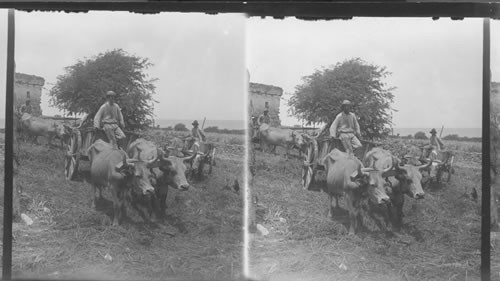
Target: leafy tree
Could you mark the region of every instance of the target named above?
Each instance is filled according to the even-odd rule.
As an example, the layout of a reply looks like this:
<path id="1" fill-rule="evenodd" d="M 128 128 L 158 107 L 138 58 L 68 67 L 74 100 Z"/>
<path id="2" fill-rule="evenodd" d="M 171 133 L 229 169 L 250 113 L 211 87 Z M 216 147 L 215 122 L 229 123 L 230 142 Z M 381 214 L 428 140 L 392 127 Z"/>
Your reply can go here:
<path id="1" fill-rule="evenodd" d="M 109 90 L 113 90 L 117 95 L 117 102 L 122 110 L 126 126 L 135 129 L 150 125 L 153 114 L 153 103 L 157 102 L 152 97 L 155 92 L 155 83 L 158 79 L 149 79 L 144 71 L 153 65 L 147 58 L 130 55 L 121 49 L 117 49 L 98 54 L 90 59 L 85 58 L 72 65 L 65 68 L 65 73 L 57 77 L 56 85 L 51 90 L 49 94 L 51 97 L 50 102 L 58 108 L 68 111 L 70 115 L 84 113 L 94 115 L 105 100 L 105 93 Z"/>
<path id="2" fill-rule="evenodd" d="M 427 137 L 424 132 L 420 131 L 416 133 L 415 132 L 414 138 L 417 139 L 427 139 Z"/>
<path id="3" fill-rule="evenodd" d="M 353 103 L 353 111 L 358 117 L 363 137 L 374 138 L 386 136 L 391 132 L 392 122 L 392 110 L 391 105 L 394 97 L 392 92 L 395 88 L 387 86 L 382 80 L 390 74 L 384 67 L 369 64 L 358 58 L 339 63 L 332 67 L 316 71 L 312 74 L 302 78 L 303 83 L 297 86 L 288 103 L 290 107 L 289 113 L 303 120 L 307 121 L 307 125 L 324 122 L 330 124 L 332 123 L 337 114 L 341 112 L 341 104 L 343 100 L 348 99 Z"/>
<path id="4" fill-rule="evenodd" d="M 175 131 L 188 131 L 188 130 L 185 124 L 181 123 L 179 123 L 175 125 L 174 128 Z"/>

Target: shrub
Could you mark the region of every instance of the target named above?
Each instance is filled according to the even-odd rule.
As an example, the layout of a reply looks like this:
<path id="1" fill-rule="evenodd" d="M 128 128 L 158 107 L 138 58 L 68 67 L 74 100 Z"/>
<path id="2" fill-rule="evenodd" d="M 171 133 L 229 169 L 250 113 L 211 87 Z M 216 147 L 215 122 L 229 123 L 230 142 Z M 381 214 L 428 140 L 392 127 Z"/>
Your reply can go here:
<path id="1" fill-rule="evenodd" d="M 417 139 L 427 139 L 427 137 L 424 132 L 420 131 L 416 133 L 415 132 L 414 138 Z"/>
<path id="2" fill-rule="evenodd" d="M 185 124 L 181 123 L 179 123 L 175 125 L 174 128 L 175 131 L 188 131 L 188 130 Z"/>

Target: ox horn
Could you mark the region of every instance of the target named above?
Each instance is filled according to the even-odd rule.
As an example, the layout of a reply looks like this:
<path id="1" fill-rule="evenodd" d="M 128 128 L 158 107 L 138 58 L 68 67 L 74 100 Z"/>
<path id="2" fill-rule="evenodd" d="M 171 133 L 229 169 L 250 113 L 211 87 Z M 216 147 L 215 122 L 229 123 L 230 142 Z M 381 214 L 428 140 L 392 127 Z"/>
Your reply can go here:
<path id="1" fill-rule="evenodd" d="M 393 166 L 396 170 L 400 170 L 404 165 L 401 160 L 401 159 L 397 158 L 399 157 L 392 156 L 393 162 Z"/>
<path id="2" fill-rule="evenodd" d="M 422 170 L 420 169 L 425 169 L 431 166 L 433 162 L 434 161 L 428 161 L 428 163 L 418 166 L 417 165 L 417 169 Z"/>
<path id="3" fill-rule="evenodd" d="M 374 171 L 375 171 L 375 169 L 371 167 L 362 167 L 360 166 L 358 170 L 360 175 L 362 174 L 363 175 L 369 175 L 369 172 Z"/>

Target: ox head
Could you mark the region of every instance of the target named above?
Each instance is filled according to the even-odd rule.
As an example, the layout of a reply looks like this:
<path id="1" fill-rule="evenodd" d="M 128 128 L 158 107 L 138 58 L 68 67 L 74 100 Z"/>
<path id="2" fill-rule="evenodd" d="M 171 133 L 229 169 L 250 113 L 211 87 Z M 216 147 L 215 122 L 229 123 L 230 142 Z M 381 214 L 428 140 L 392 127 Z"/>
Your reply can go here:
<path id="1" fill-rule="evenodd" d="M 166 153 L 159 149 L 158 152 L 158 159 L 151 165 L 154 167 L 158 167 L 162 171 L 163 175 L 163 180 L 169 185 L 176 189 L 185 190 L 189 189 L 189 184 L 186 178 L 187 165 L 189 165 L 197 155 L 190 156 L 184 157 L 180 157 L 176 154 L 177 150 L 172 150 L 172 156 L 170 150 Z"/>
<path id="2" fill-rule="evenodd" d="M 351 181 L 351 187 L 359 187 L 361 188 L 366 187 L 369 198 L 373 203 L 377 204 L 381 204 L 388 203 L 390 200 L 389 196 L 387 195 L 386 182 L 382 176 L 382 174 L 391 168 L 391 167 L 385 170 L 380 171 L 372 167 L 370 168 L 365 168 L 361 165 L 359 165 L 358 170 L 354 172 L 350 175 Z"/>
<path id="3" fill-rule="evenodd" d="M 393 169 L 384 174 L 384 177 L 394 176 L 399 182 L 402 192 L 406 194 L 412 198 L 419 199 L 423 199 L 425 194 L 421 184 L 422 176 L 421 172 L 429 168 L 432 162 L 417 166 L 406 164 L 402 164 L 400 160 L 394 157 L 393 159 L 394 161 Z"/>
<path id="4" fill-rule="evenodd" d="M 306 134 L 296 133 L 298 132 L 292 132 L 292 135 L 294 146 L 300 150 L 306 149 L 305 148 L 307 144 L 306 139 L 307 138 L 303 136 Z"/>
<path id="5" fill-rule="evenodd" d="M 128 185 L 132 187 L 132 192 L 146 195 L 155 191 L 151 183 L 151 179 L 152 175 L 150 169 L 149 169 L 152 164 L 153 160 L 146 161 L 134 159 L 128 159 L 124 153 L 123 157 L 123 161 L 119 163 L 115 166 L 115 170 L 123 176 L 125 181 Z"/>

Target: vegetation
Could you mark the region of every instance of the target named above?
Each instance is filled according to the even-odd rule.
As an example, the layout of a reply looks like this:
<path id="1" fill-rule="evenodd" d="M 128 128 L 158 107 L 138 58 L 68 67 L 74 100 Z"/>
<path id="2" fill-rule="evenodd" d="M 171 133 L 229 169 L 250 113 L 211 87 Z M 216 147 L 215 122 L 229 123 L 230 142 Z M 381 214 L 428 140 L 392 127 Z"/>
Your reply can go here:
<path id="1" fill-rule="evenodd" d="M 153 95 L 155 91 L 154 82 L 158 79 L 149 79 L 144 71 L 153 65 L 147 58 L 131 55 L 120 49 L 99 54 L 90 59 L 85 59 L 65 68 L 65 73 L 57 77 L 56 85 L 50 91 L 50 103 L 60 109 L 68 111 L 70 115 L 84 113 L 93 115 L 105 101 L 105 93 L 110 90 L 117 93 L 117 102 L 122 109 L 126 127 L 134 129 L 150 125 L 153 114 Z"/>
<path id="2" fill-rule="evenodd" d="M 300 119 L 305 120 L 310 124 L 324 122 L 330 124 L 340 111 L 342 101 L 348 98 L 353 104 L 353 110 L 358 117 L 363 137 L 372 139 L 387 136 L 391 132 L 392 120 L 392 110 L 391 105 L 394 97 L 392 93 L 394 87 L 388 87 L 382 80 L 390 74 L 385 67 L 369 64 L 358 58 L 339 63 L 332 67 L 319 70 L 308 76 L 303 77 L 303 83 L 297 86 L 295 91 L 289 101 L 290 113 Z"/>
<path id="3" fill-rule="evenodd" d="M 392 237 L 387 237 L 370 217 L 363 217 L 365 229 L 353 237 L 347 235 L 348 216 L 346 211 L 339 211 L 333 221 L 327 216 L 329 203 L 328 196 L 323 192 L 304 191 L 300 181 L 304 162 L 287 160 L 282 157 L 257 152 L 252 191 L 258 199 L 256 206 L 256 222 L 270 231 L 265 237 L 259 234 L 251 235 L 250 270 L 256 280 L 440 280 L 480 280 L 480 270 L 481 204 L 470 196 L 473 186 L 481 196 L 481 153 L 481 143 L 469 143 L 450 141 L 446 145 L 456 152 L 455 170 L 450 183 L 445 183 L 440 187 L 425 188 L 425 199 L 417 200 L 406 197 L 404 205 L 404 227 Z M 396 155 L 402 155 L 407 145 L 416 144 L 425 140 L 388 139 L 383 148 L 390 149 Z M 317 171 L 316 180 L 325 180 L 325 171 Z M 284 154 L 283 148 L 277 148 L 278 153 Z M 342 199 L 341 208 L 346 208 Z"/>
<path id="4" fill-rule="evenodd" d="M 171 188 L 168 193 L 166 222 L 154 226 L 143 223 L 134 210 L 128 204 L 127 221 L 119 227 L 111 226 L 112 203 L 110 190 L 105 189 L 102 207 L 97 210 L 90 208 L 91 188 L 87 182 L 69 181 L 64 179 L 64 162 L 60 151 L 42 146 L 21 143 L 21 161 L 18 182 L 23 188 L 21 199 L 21 210 L 35 222 L 30 226 L 17 222 L 12 226 L 16 244 L 13 248 L 13 277 L 27 279 L 40 278 L 69 280 L 74 278 L 91 279 L 171 280 L 236 280 L 242 276 L 242 241 L 243 209 L 242 190 L 237 191 L 232 188 L 235 179 L 243 186 L 243 146 L 227 145 L 237 138 L 243 143 L 243 136 L 230 136 L 209 134 L 208 140 L 215 143 L 217 165 L 210 176 L 201 181 L 192 181 L 189 190 L 181 191 Z M 163 134 L 150 134 L 144 137 L 158 144 L 163 144 Z M 81 175 L 87 175 L 89 168 L 89 161 L 80 160 Z M 0 161 L 0 172 L 3 172 L 3 161 Z M 165 132 L 152 128 L 151 132 Z M 3 180 L 0 186 L 3 195 Z"/>
<path id="5" fill-rule="evenodd" d="M 420 131 L 416 133 L 415 132 L 414 138 L 417 139 L 427 139 L 427 137 L 424 132 Z"/>
<path id="6" fill-rule="evenodd" d="M 175 125 L 174 128 L 175 131 L 188 131 L 188 130 L 185 124 L 181 123 L 179 123 Z"/>

